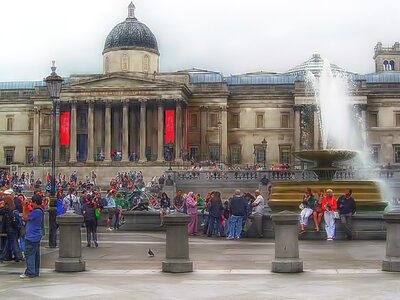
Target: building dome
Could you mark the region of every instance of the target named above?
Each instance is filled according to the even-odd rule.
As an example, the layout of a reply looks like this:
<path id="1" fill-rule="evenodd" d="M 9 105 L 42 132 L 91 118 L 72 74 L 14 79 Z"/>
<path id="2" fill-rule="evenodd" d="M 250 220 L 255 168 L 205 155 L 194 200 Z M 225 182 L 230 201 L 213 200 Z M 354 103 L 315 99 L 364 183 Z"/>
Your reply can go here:
<path id="1" fill-rule="evenodd" d="M 131 3 L 128 8 L 128 18 L 124 21 L 116 25 L 111 31 L 107 37 L 105 43 L 103 54 L 115 50 L 130 50 L 132 49 L 143 50 L 155 53 L 159 55 L 158 46 L 157 41 L 154 35 L 148 27 L 144 24 L 138 21 L 135 16 L 135 7 L 133 3 Z"/>
<path id="2" fill-rule="evenodd" d="M 313 53 L 312 57 L 310 59 L 303 63 L 287 71 L 286 74 L 295 75 L 305 75 L 309 72 L 310 72 L 315 75 L 319 76 L 324 68 L 325 60 L 321 57 L 319 53 Z M 331 69 L 333 73 L 348 73 L 347 71 L 342 68 L 334 64 L 330 64 Z"/>

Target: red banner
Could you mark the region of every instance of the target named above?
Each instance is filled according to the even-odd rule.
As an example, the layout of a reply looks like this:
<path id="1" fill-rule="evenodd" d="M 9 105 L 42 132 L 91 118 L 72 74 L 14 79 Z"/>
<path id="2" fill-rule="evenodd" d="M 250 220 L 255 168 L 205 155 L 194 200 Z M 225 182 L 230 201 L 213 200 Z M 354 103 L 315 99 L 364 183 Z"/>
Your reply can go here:
<path id="1" fill-rule="evenodd" d="M 60 145 L 69 145 L 70 143 L 70 112 L 61 112 L 60 117 Z"/>
<path id="2" fill-rule="evenodd" d="M 175 141 L 175 110 L 165 110 L 165 143 L 167 144 L 171 141 L 173 144 Z"/>

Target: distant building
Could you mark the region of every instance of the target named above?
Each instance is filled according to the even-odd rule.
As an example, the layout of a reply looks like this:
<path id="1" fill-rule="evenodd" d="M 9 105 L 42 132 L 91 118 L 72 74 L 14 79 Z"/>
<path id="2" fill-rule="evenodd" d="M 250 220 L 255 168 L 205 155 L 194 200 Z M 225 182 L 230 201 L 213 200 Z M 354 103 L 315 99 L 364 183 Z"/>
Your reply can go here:
<path id="1" fill-rule="evenodd" d="M 318 75 L 324 63 L 319 54 L 313 54 L 311 59 L 285 73 L 251 73 L 224 77 L 221 73 L 195 69 L 173 72 L 163 72 L 159 70 L 159 60 L 160 54 L 156 38 L 147 26 L 136 19 L 134 6 L 131 2 L 126 20 L 116 25 L 107 36 L 103 52 L 103 74 L 72 75 L 65 79 L 61 97 L 60 113 L 57 118 L 57 129 L 60 134 L 57 140 L 57 155 L 58 166 L 68 168 L 94 166 L 98 168 L 143 163 L 147 165 L 161 165 L 172 156 L 175 160 L 190 159 L 194 161 L 221 161 L 236 165 L 263 164 L 265 151 L 261 142 L 265 138 L 268 143 L 266 151 L 266 164 L 297 164 L 290 153 L 303 149 L 318 149 L 321 145 L 314 96 L 306 89 L 304 75 L 308 70 Z M 0 164 L 5 166 L 15 163 L 35 167 L 45 165 L 51 159 L 51 143 L 52 105 L 43 82 L 0 82 Z M 366 127 L 372 157 L 377 164 L 400 164 L 400 45 L 396 42 L 392 48 L 384 48 L 380 42 L 375 48 L 376 73 L 364 75 L 351 74 L 355 83 L 354 104 L 361 117 L 361 126 Z M 343 71 L 340 67 L 331 64 L 332 70 Z M 306 139 L 303 131 L 309 131 Z M 173 142 L 171 151 L 168 141 Z M 305 128 L 304 117 L 308 120 Z M 304 111 L 313 112 L 306 115 Z"/>

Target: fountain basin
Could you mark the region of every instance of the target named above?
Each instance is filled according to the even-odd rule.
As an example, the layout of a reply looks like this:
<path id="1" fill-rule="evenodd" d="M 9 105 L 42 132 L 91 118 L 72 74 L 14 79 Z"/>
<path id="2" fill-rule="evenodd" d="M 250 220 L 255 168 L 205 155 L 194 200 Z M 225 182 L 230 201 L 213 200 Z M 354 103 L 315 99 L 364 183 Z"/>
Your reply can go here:
<path id="1" fill-rule="evenodd" d="M 304 188 L 310 187 L 314 194 L 321 189 L 325 190 L 329 188 L 333 190 L 336 199 L 345 193 L 345 188 L 351 188 L 353 192 L 353 196 L 356 202 L 358 213 L 373 213 L 383 212 L 387 205 L 387 203 L 382 200 L 379 186 L 377 182 L 373 181 L 334 181 L 325 180 L 321 181 L 286 182 L 284 182 L 273 184 L 272 194 L 268 204 L 273 212 L 279 212 L 285 210 L 295 211 L 300 211 L 299 206 L 303 198 Z"/>

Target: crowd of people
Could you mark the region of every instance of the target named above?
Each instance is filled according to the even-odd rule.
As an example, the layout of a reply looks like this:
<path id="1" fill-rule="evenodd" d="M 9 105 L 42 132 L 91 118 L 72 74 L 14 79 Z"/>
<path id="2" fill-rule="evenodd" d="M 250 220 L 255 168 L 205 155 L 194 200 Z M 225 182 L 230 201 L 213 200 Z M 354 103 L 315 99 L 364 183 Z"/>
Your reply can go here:
<path id="1" fill-rule="evenodd" d="M 202 226 L 202 234 L 212 237 L 213 235 L 230 239 L 238 239 L 245 235 L 246 231 L 254 224 L 258 237 L 263 237 L 262 220 L 265 202 L 258 189 L 255 191 L 254 196 L 250 193 L 241 194 L 240 190 L 236 190 L 233 196 L 223 202 L 220 191 L 213 191 L 207 194 L 204 198 L 199 194 L 195 194 L 191 192 L 183 194 L 182 190 L 178 190 L 176 196 L 171 200 L 166 193 L 162 193 L 159 201 L 161 225 L 163 224 L 163 218 L 172 211 L 188 214 L 191 218 L 188 228 L 189 235 L 199 235 L 198 229 Z M 199 214 L 202 214 L 203 222 L 200 227 L 198 224 Z"/>
<path id="2" fill-rule="evenodd" d="M 324 219 L 326 235 L 327 235 L 327 240 L 332 241 L 335 237 L 336 219 L 340 219 L 345 232 L 346 238 L 350 240 L 353 238 L 352 231 L 352 217 L 356 212 L 356 203 L 352 195 L 352 189 L 348 188 L 346 189 L 344 194 L 337 199 L 335 197 L 332 189 L 328 189 L 325 191 L 322 189 L 313 194 L 311 188 L 305 188 L 303 199 L 299 207 L 301 209 L 300 218 L 300 233 L 301 235 L 305 233 L 308 222 L 311 216 L 314 222 L 315 228 L 316 231 L 320 231 L 320 226 L 322 219 Z"/>

